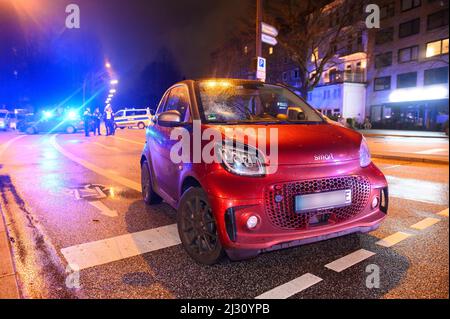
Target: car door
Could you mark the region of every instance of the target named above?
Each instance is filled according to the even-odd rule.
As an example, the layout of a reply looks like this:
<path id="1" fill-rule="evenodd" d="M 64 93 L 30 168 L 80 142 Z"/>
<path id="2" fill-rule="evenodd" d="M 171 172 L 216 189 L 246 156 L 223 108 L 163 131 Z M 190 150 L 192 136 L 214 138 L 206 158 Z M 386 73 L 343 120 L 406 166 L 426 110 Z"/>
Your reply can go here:
<path id="1" fill-rule="evenodd" d="M 170 154 L 172 148 L 179 140 L 170 140 L 171 132 L 176 128 L 174 127 L 160 126 L 156 117 L 156 122 L 148 129 L 152 131 L 150 134 L 152 136 L 150 148 L 151 155 L 154 172 L 159 188 L 172 198 L 176 200 L 178 192 L 179 168 L 180 163 L 174 163 L 171 161 Z M 176 110 L 180 112 L 182 122 L 186 122 L 190 121 L 189 117 L 190 111 L 189 92 L 186 85 L 180 85 L 175 87 L 174 87 L 169 91 L 163 109 L 159 110 L 157 116 L 163 112 L 172 110 Z"/>

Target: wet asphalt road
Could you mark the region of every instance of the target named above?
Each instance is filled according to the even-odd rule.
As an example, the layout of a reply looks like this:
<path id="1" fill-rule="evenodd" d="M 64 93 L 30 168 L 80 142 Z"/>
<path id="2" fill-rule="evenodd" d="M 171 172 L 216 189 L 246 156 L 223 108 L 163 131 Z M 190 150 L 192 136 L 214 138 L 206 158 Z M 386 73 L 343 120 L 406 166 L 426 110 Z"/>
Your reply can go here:
<path id="1" fill-rule="evenodd" d="M 356 234 L 295 248 L 264 254 L 250 260 L 239 262 L 224 261 L 216 266 L 201 266 L 192 261 L 179 245 L 168 245 L 164 248 L 83 269 L 78 273 L 69 268 L 62 250 L 76 246 L 175 224 L 175 212 L 165 203 L 151 207 L 145 206 L 138 191 L 140 178 L 139 157 L 144 141 L 144 132 L 137 130 L 120 130 L 115 137 L 85 137 L 79 134 L 22 136 L 12 133 L 0 133 L 0 200 L 8 225 L 22 293 L 27 298 L 253 298 L 308 273 L 322 278 L 320 282 L 289 298 L 449 298 L 449 246 L 448 217 L 436 214 L 448 208 L 448 166 L 383 160 L 374 160 L 389 179 L 391 194 L 389 217 L 379 229 L 368 234 Z M 324 266 L 361 248 L 376 254 L 338 273 Z M 398 232 L 409 233 L 410 237 L 390 247 L 377 246 L 376 241 Z M 379 288 L 368 288 L 366 282 L 369 275 L 367 266 L 379 268 Z M 435 224 L 420 230 L 410 227 L 426 218 L 437 219 Z M 8 141 L 12 141 L 5 151 Z"/>

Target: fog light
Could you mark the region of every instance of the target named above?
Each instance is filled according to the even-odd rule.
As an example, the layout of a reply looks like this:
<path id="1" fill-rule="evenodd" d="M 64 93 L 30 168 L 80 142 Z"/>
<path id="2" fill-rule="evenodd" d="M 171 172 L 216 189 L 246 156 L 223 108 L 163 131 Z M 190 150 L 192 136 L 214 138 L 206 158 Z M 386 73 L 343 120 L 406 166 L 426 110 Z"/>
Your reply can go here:
<path id="1" fill-rule="evenodd" d="M 374 197 L 372 201 L 372 204 L 371 205 L 372 209 L 376 209 L 374 208 L 378 207 L 379 202 L 379 198 L 378 197 Z"/>
<path id="2" fill-rule="evenodd" d="M 250 216 L 247 220 L 246 224 L 249 229 L 253 229 L 257 226 L 258 222 L 258 217 L 254 216 Z"/>

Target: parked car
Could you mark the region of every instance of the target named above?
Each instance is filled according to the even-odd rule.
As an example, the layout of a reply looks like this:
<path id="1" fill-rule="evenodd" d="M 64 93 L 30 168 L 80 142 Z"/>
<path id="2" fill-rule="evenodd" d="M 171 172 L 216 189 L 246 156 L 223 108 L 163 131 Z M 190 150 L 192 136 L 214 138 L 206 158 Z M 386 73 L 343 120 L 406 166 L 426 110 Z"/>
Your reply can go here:
<path id="1" fill-rule="evenodd" d="M 24 120 L 19 123 L 17 129 L 22 132 L 29 134 L 48 133 L 52 133 L 63 132 L 68 134 L 72 134 L 78 131 L 83 130 L 83 121 L 81 121 L 78 114 L 72 111 L 68 111 L 64 113 L 59 115 L 55 114 L 51 111 L 44 111 L 44 112 L 37 114 L 27 116 Z"/>
<path id="2" fill-rule="evenodd" d="M 119 111 L 115 113 L 114 118 L 116 128 L 124 129 L 125 128 L 138 127 L 139 129 L 143 129 L 147 127 L 151 120 L 152 115 L 150 109 L 125 109 Z"/>
<path id="3" fill-rule="evenodd" d="M 9 128 L 10 124 L 10 115 L 8 111 L 6 110 L 0 110 L 0 130 L 6 131 Z"/>
<path id="4" fill-rule="evenodd" d="M 388 210 L 388 186 L 384 175 L 372 162 L 368 146 L 362 135 L 355 131 L 329 122 L 302 99 L 286 88 L 257 81 L 213 79 L 197 81 L 187 80 L 170 87 L 162 98 L 153 120 L 147 129 L 146 142 L 140 159 L 143 200 L 150 205 L 164 200 L 177 210 L 178 231 L 183 247 L 192 258 L 201 264 L 215 264 L 226 253 L 231 260 L 250 258 L 260 253 L 328 239 L 352 233 L 367 232 L 376 229 L 385 218 Z M 174 153 L 178 154 L 178 140 L 171 137 L 174 130 L 218 135 L 224 140 L 231 139 L 231 143 L 223 142 L 215 144 L 216 156 L 221 161 L 192 160 L 194 153 L 180 162 L 173 161 Z M 256 135 L 248 135 L 242 144 L 230 133 L 231 129 L 276 130 L 278 138 L 275 142 L 278 152 L 274 173 L 272 159 L 266 152 L 274 142 L 268 134 L 256 144 Z M 190 145 L 194 145 L 196 137 L 189 133 Z M 201 141 L 202 150 L 207 142 Z M 195 127 L 200 120 L 200 128 Z"/>
<path id="5" fill-rule="evenodd" d="M 27 115 L 27 114 L 25 110 L 15 110 L 14 112 L 10 112 L 10 115 L 9 128 L 16 130 L 18 126 L 19 122 L 24 121 Z"/>

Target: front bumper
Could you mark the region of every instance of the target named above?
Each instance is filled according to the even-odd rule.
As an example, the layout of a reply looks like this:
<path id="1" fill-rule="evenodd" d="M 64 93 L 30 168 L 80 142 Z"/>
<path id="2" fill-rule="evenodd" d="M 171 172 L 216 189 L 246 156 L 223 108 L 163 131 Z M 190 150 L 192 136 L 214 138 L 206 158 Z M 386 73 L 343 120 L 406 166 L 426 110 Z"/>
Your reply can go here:
<path id="1" fill-rule="evenodd" d="M 340 174 L 336 176 L 336 167 L 301 167 L 280 168 L 278 173 L 265 179 L 253 180 L 253 185 L 243 185 L 235 180 L 230 196 L 223 189 L 218 192 L 213 192 L 209 189 L 209 199 L 217 221 L 220 239 L 230 258 L 235 259 L 240 259 L 263 252 L 305 244 L 358 232 L 367 232 L 376 229 L 386 216 L 388 203 L 387 190 L 387 183 L 382 173 L 373 164 L 366 168 L 356 167 L 350 163 L 339 166 Z M 358 205 L 352 205 L 356 211 L 346 210 L 344 215 L 333 214 L 335 211 L 314 212 L 311 216 L 325 216 L 330 217 L 322 223 L 309 223 L 310 218 L 305 222 L 286 208 L 274 205 L 266 195 L 268 188 L 275 184 L 280 184 L 298 183 L 298 181 L 311 181 L 337 179 L 346 179 L 356 178 L 367 181 L 364 196 Z M 215 185 L 228 185 L 232 180 L 238 178 L 226 172 L 214 174 Z M 251 216 L 257 216 L 259 222 L 256 228 L 251 230 L 247 228 L 246 221 Z M 371 204 L 374 197 L 380 198 L 380 204 L 372 209 Z M 303 222 L 289 223 L 290 216 Z M 276 220 L 277 214 L 284 217 L 281 223 Z M 292 198 L 288 198 L 288 205 L 292 204 Z"/>

